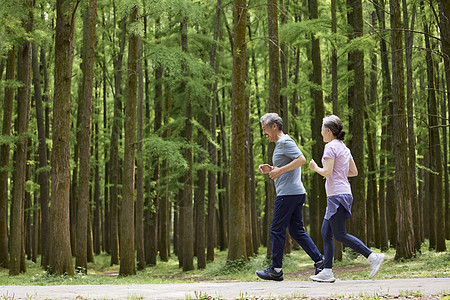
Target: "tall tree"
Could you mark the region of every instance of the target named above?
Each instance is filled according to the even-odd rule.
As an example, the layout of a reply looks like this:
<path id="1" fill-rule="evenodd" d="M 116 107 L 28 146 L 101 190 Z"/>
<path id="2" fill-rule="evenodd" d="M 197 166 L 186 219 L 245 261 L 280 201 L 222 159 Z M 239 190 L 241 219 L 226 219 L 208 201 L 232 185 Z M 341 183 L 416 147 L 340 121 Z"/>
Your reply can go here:
<path id="1" fill-rule="evenodd" d="M 62 274 L 66 273 L 70 275 L 74 273 L 72 261 L 72 257 L 70 241 L 69 206 L 70 180 L 70 108 L 70 102 L 72 71 L 75 24 L 75 14 L 80 1 L 68 0 L 57 0 L 56 5 L 57 15 L 55 39 L 55 55 L 54 90 L 52 138 L 53 143 L 52 160 L 51 160 L 52 172 L 51 198 L 50 222 L 51 239 L 50 237 L 49 264 L 50 272 L 56 274 Z"/>
<path id="2" fill-rule="evenodd" d="M 364 54 L 363 50 L 357 49 L 349 52 L 349 59 L 348 66 L 349 70 L 353 71 L 353 84 L 348 88 L 349 106 L 353 109 L 353 113 L 349 116 L 350 122 L 350 130 L 352 134 L 352 139 L 350 146 L 354 160 L 359 169 L 359 175 L 351 179 L 354 200 L 352 209 L 354 213 L 350 224 L 358 224 L 351 227 L 352 232 L 365 243 L 367 243 L 366 218 L 366 204 L 364 154 L 364 143 L 360 142 L 364 140 L 364 111 L 365 99 Z M 348 13 L 348 22 L 352 29 L 349 39 L 355 39 L 363 35 L 363 25 L 362 0 L 347 0 L 350 10 Z"/>
<path id="3" fill-rule="evenodd" d="M 216 194 L 217 176 L 215 171 L 208 171 L 208 195 L 207 236 L 207 260 L 212 262 L 214 259 L 214 251 L 216 238 L 216 217 L 215 219 L 216 211 Z M 212 142 L 208 143 L 208 149 L 210 157 L 211 163 L 214 167 L 217 163 L 217 151 L 215 143 L 216 141 L 216 119 L 217 91 L 218 79 L 215 79 L 214 85 L 210 85 L 211 96 L 210 94 L 211 111 L 210 128 Z M 217 42 L 219 38 L 219 30 L 221 10 L 221 0 L 217 0 L 213 38 L 215 42 L 212 45 L 210 53 L 210 65 L 215 71 L 217 76 L 219 72 L 219 63 L 216 55 L 217 51 Z"/>
<path id="4" fill-rule="evenodd" d="M 25 191 L 27 178 L 28 138 L 27 134 L 28 130 L 31 98 L 31 76 L 32 54 L 32 45 L 30 41 L 24 40 L 18 52 L 18 80 L 22 85 L 18 88 L 17 95 L 17 132 L 19 136 L 15 156 L 14 189 L 11 212 L 10 252 L 9 275 L 17 275 L 22 271 L 26 271 L 24 252 L 25 230 L 24 220 L 25 196 Z M 24 0 L 24 8 L 27 12 L 26 17 L 23 21 L 23 25 L 28 34 L 32 29 L 32 2 L 29 0 Z"/>
<path id="5" fill-rule="evenodd" d="M 232 115 L 232 133 L 231 156 L 231 186 L 233 186 L 231 192 L 229 212 L 229 226 L 231 229 L 229 232 L 229 242 L 228 261 L 234 261 L 242 259 L 247 260 L 245 241 L 245 216 L 245 179 L 241 174 L 245 173 L 244 166 L 245 168 L 245 129 L 244 125 L 245 120 L 246 92 L 245 93 L 247 74 L 247 57 L 246 38 L 247 4 L 247 0 L 235 0 L 233 8 L 234 16 L 233 70 L 232 77 L 232 105 L 231 109 Z"/>
<path id="6" fill-rule="evenodd" d="M 8 143 L 4 143 L 0 147 L 0 206 L 0 267 L 9 268 L 8 242 L 8 201 L 9 197 L 8 178 L 8 173 L 10 153 L 10 147 Z M 3 106 L 3 113 L 2 136 L 9 136 L 11 132 L 12 117 L 13 111 L 14 87 L 6 85 Z M 15 77 L 16 48 L 14 46 L 8 53 L 6 71 L 6 80 L 12 82 Z"/>
<path id="7" fill-rule="evenodd" d="M 138 270 L 144 269 L 146 265 L 145 253 L 144 232 L 144 170 L 143 147 L 144 112 L 144 81 L 142 61 L 138 61 L 138 78 L 139 82 L 138 93 L 137 118 L 137 137 L 136 160 L 136 203 L 135 210 L 136 226 L 135 224 L 136 237 L 135 241 L 137 258 Z M 142 57 L 142 43 L 140 40 L 139 51 L 139 57 Z"/>
<path id="8" fill-rule="evenodd" d="M 412 60 L 413 38 L 413 34 L 416 11 L 416 5 L 413 5 L 411 15 L 411 25 L 409 26 L 407 3 L 406 0 L 402 0 L 403 16 L 403 25 L 405 29 L 405 49 L 406 71 L 406 88 L 407 110 L 408 140 L 409 178 L 411 199 L 412 207 L 414 216 L 418 216 L 418 220 L 413 223 L 414 230 L 415 248 L 416 251 L 420 250 L 421 243 L 420 234 L 420 226 L 421 222 L 420 213 L 420 207 L 418 202 L 416 178 L 416 139 L 414 119 L 413 87 L 413 73 Z"/>
<path id="9" fill-rule="evenodd" d="M 268 47 L 269 55 L 269 83 L 268 81 L 269 89 L 269 112 L 281 114 L 280 89 L 280 68 L 278 26 L 278 0 L 268 0 L 267 3 L 268 32 L 269 40 Z M 267 258 L 272 257 L 272 239 L 269 225 L 273 218 L 274 200 L 276 196 L 275 186 L 273 181 L 267 178 L 268 182 L 267 184 L 266 201 L 265 207 L 266 205 L 267 224 L 266 228 L 267 240 Z M 275 145 L 274 143 L 268 143 L 268 160 L 270 165 L 272 165 L 272 156 L 274 151 Z"/>
<path id="10" fill-rule="evenodd" d="M 322 84 L 322 68 L 320 48 L 320 40 L 318 39 L 312 33 L 311 38 L 312 47 L 311 50 L 311 56 L 313 67 L 313 71 L 310 76 L 310 80 L 313 84 L 313 87 L 309 90 L 314 103 L 314 116 L 311 120 L 311 125 L 312 137 L 314 141 L 312 153 L 312 158 L 316 161 L 321 161 L 321 154 L 324 146 L 323 139 L 321 135 L 321 127 L 324 114 L 323 93 L 321 88 Z M 319 174 L 315 173 L 312 176 L 312 187 L 309 205 L 310 207 L 310 220 L 311 236 L 319 246 L 319 248 L 323 247 L 323 242 L 320 236 L 320 228 L 321 220 L 320 216 L 323 215 L 326 205 L 326 198 L 325 189 L 322 178 Z M 308 3 L 311 20 L 317 19 L 319 16 L 317 0 L 309 0 Z"/>
<path id="11" fill-rule="evenodd" d="M 194 243 L 193 212 L 192 196 L 193 194 L 193 175 L 192 171 L 193 163 L 193 151 L 191 146 L 193 139 L 192 108 L 192 99 L 187 88 L 187 78 L 189 75 L 189 70 L 187 66 L 187 62 L 183 62 L 182 68 L 184 73 L 184 77 L 181 90 L 187 100 L 184 116 L 185 118 L 185 127 L 182 134 L 187 145 L 183 155 L 188 165 L 188 168 L 182 177 L 183 187 L 183 191 L 180 209 L 180 216 L 182 221 L 180 222 L 182 233 L 181 245 L 182 253 L 182 262 L 183 271 L 188 271 L 193 269 Z M 187 18 L 184 18 L 181 23 L 181 45 L 183 53 L 188 53 Z"/>
<path id="12" fill-rule="evenodd" d="M 81 66 L 83 74 L 79 105 L 80 116 L 79 149 L 80 157 L 77 211 L 76 250 L 76 267 L 87 274 L 87 239 L 89 211 L 90 155 L 91 124 L 92 106 L 92 97 L 94 81 L 94 68 L 96 35 L 97 5 L 97 0 L 89 0 L 83 8 L 83 44 L 82 57 L 83 61 Z"/>
<path id="13" fill-rule="evenodd" d="M 400 0 L 390 0 L 391 24 L 391 40 L 392 62 L 393 104 L 395 117 L 393 119 L 393 125 L 395 129 L 393 132 L 393 141 L 395 161 L 395 181 L 397 200 L 397 225 L 398 227 L 397 232 L 396 259 L 411 258 L 414 254 L 414 233 L 413 229 L 411 201 L 408 170 L 407 143 L 406 136 L 407 132 L 406 121 L 404 78 L 403 45 Z"/>
<path id="14" fill-rule="evenodd" d="M 450 110 L 450 5 L 449 1 L 443 0 L 439 0 L 439 25 L 441 36 L 442 43 L 441 44 L 443 55 L 445 73 L 447 97 L 448 104 L 447 106 Z M 447 196 L 447 200 L 445 204 L 445 221 L 446 235 L 447 239 L 450 239 L 450 209 L 449 196 Z M 450 130 L 448 130 L 449 134 L 449 146 L 450 144 Z M 444 153 L 448 150 L 444 149 Z"/>
<path id="15" fill-rule="evenodd" d="M 443 204 L 442 165 L 441 142 L 440 137 L 438 115 L 438 108 L 436 92 L 436 81 L 434 66 L 434 61 L 431 52 L 427 50 L 426 57 L 428 84 L 428 112 L 430 167 L 433 172 L 430 173 L 430 204 L 431 214 L 435 217 L 430 218 L 430 248 L 434 248 L 438 251 L 445 251 L 446 247 L 445 242 L 445 233 L 441 232 L 445 229 Z M 429 25 L 423 15 L 424 25 L 425 41 L 426 49 L 431 49 L 431 45 L 429 37 L 430 32 Z M 421 0 L 422 12 L 424 8 L 424 4 Z"/>
<path id="16" fill-rule="evenodd" d="M 123 124 L 122 119 L 122 72 L 123 55 L 126 39 L 126 19 L 125 17 L 120 20 L 120 37 L 119 52 L 114 48 L 114 114 L 111 133 L 110 152 L 110 197 L 110 241 L 111 265 L 118 264 L 120 255 L 119 250 L 119 230 L 118 221 L 119 201 L 118 197 L 119 191 L 119 177 L 120 173 L 119 160 L 119 139 Z M 114 21 L 116 18 L 116 12 L 114 15 Z M 114 4 L 114 11 L 115 9 L 115 1 Z M 115 41 L 115 36 L 113 40 Z"/>
<path id="17" fill-rule="evenodd" d="M 39 191 L 39 195 L 42 219 L 41 224 L 41 254 L 42 258 L 41 260 L 45 262 L 44 266 L 45 266 L 48 258 L 48 214 L 49 192 L 49 173 L 47 170 L 48 163 L 47 158 L 47 151 L 46 138 L 44 114 L 42 99 L 42 93 L 41 88 L 37 45 L 33 43 L 32 56 L 33 62 L 32 60 L 33 79 L 37 126 L 39 143 L 38 147 L 39 165 L 40 170 L 38 177 Z"/>
<path id="18" fill-rule="evenodd" d="M 136 274 L 135 261 L 135 233 L 134 228 L 135 224 L 134 213 L 135 175 L 135 151 L 136 129 L 136 110 L 137 98 L 138 76 L 138 66 L 140 38 L 139 33 L 135 31 L 131 31 L 129 35 L 128 58 L 128 71 L 125 112 L 125 131 L 124 154 L 124 168 L 123 183 L 122 202 L 120 214 L 120 241 L 119 245 L 121 254 L 119 275 L 123 276 Z M 136 4 L 131 10 L 130 15 L 130 29 L 135 30 L 140 21 L 139 8 Z"/>

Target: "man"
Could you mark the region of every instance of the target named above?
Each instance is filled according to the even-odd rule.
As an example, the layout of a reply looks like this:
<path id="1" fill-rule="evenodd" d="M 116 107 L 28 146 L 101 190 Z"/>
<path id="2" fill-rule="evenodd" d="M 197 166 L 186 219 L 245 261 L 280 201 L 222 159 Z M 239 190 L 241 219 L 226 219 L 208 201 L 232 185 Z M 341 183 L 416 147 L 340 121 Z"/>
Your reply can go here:
<path id="1" fill-rule="evenodd" d="M 270 142 L 276 143 L 272 159 L 274 167 L 267 164 L 259 165 L 259 172 L 262 174 L 268 173 L 270 178 L 274 180 L 277 194 L 275 201 L 271 230 L 272 240 L 272 265 L 265 270 L 257 271 L 256 275 L 262 279 L 279 281 L 283 281 L 282 262 L 284 250 L 287 227 L 291 236 L 305 251 L 315 263 L 315 274 L 319 273 L 323 268 L 323 257 L 310 237 L 303 227 L 302 214 L 302 209 L 305 202 L 306 195 L 306 191 L 301 180 L 301 166 L 306 163 L 306 159 L 298 147 L 293 139 L 283 132 L 283 123 L 281 118 L 275 113 L 268 113 L 261 117 L 261 124 L 263 132 Z"/>

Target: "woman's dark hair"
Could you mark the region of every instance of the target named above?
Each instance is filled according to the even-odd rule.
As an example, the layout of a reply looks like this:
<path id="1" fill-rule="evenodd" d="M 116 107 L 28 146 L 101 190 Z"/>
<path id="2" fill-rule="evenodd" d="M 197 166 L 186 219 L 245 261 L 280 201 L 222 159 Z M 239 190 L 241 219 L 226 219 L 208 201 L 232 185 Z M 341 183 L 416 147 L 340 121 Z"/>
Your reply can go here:
<path id="1" fill-rule="evenodd" d="M 344 140 L 344 139 L 346 132 L 342 131 L 343 127 L 341 120 L 335 115 L 327 115 L 323 120 L 323 124 L 325 128 L 330 129 L 333 135 L 339 140 Z"/>
<path id="2" fill-rule="evenodd" d="M 272 124 L 276 124 L 279 130 L 283 130 L 283 121 L 281 117 L 276 113 L 266 113 L 266 114 L 262 116 L 260 120 L 261 124 L 264 123 L 267 125 L 271 126 Z"/>

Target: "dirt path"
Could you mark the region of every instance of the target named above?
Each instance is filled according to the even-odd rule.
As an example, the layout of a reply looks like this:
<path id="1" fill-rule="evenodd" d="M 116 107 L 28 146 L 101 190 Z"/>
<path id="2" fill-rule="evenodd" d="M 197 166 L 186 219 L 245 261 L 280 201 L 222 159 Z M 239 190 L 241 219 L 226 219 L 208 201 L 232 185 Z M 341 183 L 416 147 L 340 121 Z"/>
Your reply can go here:
<path id="1" fill-rule="evenodd" d="M 369 299 L 373 298 L 380 299 L 403 297 L 405 299 L 417 298 L 426 299 L 446 299 L 450 293 L 450 278 L 419 278 L 415 279 L 367 280 L 338 280 L 332 284 L 318 283 L 310 281 L 293 281 L 287 280 L 280 282 L 257 281 L 253 282 L 206 282 L 175 284 L 114 285 L 100 285 L 96 286 L 88 285 L 56 286 L 0 286 L 0 299 L 4 300 L 17 299 L 209 299 L 255 299 L 356 299 L 360 298 Z"/>

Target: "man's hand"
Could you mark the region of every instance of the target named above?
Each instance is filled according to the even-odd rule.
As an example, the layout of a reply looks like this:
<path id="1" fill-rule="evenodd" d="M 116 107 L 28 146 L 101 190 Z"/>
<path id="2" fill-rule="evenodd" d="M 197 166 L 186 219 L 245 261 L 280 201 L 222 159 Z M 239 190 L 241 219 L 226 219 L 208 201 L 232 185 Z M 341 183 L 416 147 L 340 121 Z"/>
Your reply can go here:
<path id="1" fill-rule="evenodd" d="M 261 174 L 265 174 L 270 173 L 273 169 L 273 167 L 268 164 L 262 164 L 264 165 L 259 165 L 259 171 Z"/>
<path id="2" fill-rule="evenodd" d="M 274 180 L 281 176 L 283 173 L 281 169 L 277 167 L 273 167 L 272 171 L 270 171 L 269 176 L 270 178 Z"/>

